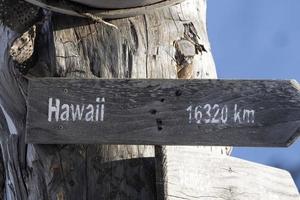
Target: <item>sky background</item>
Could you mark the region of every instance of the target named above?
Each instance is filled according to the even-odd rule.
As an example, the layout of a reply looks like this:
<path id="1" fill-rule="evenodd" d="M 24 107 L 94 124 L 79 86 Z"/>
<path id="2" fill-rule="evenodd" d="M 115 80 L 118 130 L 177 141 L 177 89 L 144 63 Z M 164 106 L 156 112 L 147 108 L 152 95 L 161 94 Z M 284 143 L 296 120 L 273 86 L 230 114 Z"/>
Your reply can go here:
<path id="1" fill-rule="evenodd" d="M 207 23 L 209 36 L 217 68 L 219 78 L 250 79 L 295 79 L 300 83 L 300 57 L 299 53 L 300 43 L 300 0 L 294 0 L 208 0 L 208 19 Z M 233 156 L 252 161 L 289 170 L 292 173 L 299 190 L 300 186 L 300 140 L 289 148 L 235 148 L 233 152 Z"/>

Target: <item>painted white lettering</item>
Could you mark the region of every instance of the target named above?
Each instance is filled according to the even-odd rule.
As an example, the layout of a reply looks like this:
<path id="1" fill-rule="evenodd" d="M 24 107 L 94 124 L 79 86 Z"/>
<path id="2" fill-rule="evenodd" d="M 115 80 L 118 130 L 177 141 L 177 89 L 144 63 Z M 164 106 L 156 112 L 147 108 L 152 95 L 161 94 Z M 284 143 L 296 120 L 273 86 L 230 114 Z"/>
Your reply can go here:
<path id="1" fill-rule="evenodd" d="M 82 120 L 83 112 L 85 107 L 84 105 L 80 106 L 81 105 L 75 105 L 75 107 L 72 103 L 70 107 L 71 108 L 72 116 L 72 120 L 74 121 L 78 120 Z"/>
<path id="2" fill-rule="evenodd" d="M 63 121 L 69 121 L 70 109 L 69 105 L 67 104 L 63 104 L 61 108 L 62 112 L 63 111 L 60 116 L 60 119 Z"/>
<path id="3" fill-rule="evenodd" d="M 102 123 L 104 120 L 104 115 L 105 109 L 104 111 L 105 107 L 105 104 L 104 106 L 105 100 L 105 98 L 102 98 L 101 103 L 102 101 L 101 110 L 101 115 L 100 119 Z"/>
<path id="4" fill-rule="evenodd" d="M 226 105 L 224 106 L 223 107 L 221 113 L 221 121 L 223 124 L 227 124 L 226 123 L 228 119 L 228 106 Z"/>
<path id="5" fill-rule="evenodd" d="M 213 106 L 213 110 L 215 111 L 213 119 L 212 118 L 211 123 L 217 124 L 220 123 L 220 119 L 218 117 L 220 110 L 219 106 L 220 107 L 218 104 L 216 104 Z"/>
<path id="6" fill-rule="evenodd" d="M 203 115 L 201 111 L 202 106 L 201 108 L 201 106 L 197 106 L 195 109 L 195 111 L 194 116 L 197 124 L 201 124 L 201 120 Z"/>
<path id="7" fill-rule="evenodd" d="M 55 106 L 53 106 L 53 98 L 49 98 L 48 109 L 48 121 L 51 122 L 52 120 L 52 116 L 54 112 L 55 116 L 55 120 L 58 121 L 59 119 L 60 105 L 60 101 L 59 99 L 55 99 Z"/>
<path id="8" fill-rule="evenodd" d="M 95 121 L 99 121 L 99 111 L 100 107 L 99 109 L 100 105 L 98 104 L 97 103 L 96 108 Z M 100 98 L 96 98 L 96 102 L 98 103 L 102 102 L 100 100 Z"/>
<path id="9" fill-rule="evenodd" d="M 91 104 L 89 104 L 86 109 L 89 110 L 86 114 L 85 116 L 85 120 L 88 121 L 94 121 L 94 106 Z"/>
<path id="10" fill-rule="evenodd" d="M 210 123 L 211 121 L 211 105 L 210 104 L 206 104 L 204 107 L 204 108 L 206 111 L 206 117 L 208 118 L 204 119 L 205 124 L 206 123 Z"/>
<path id="11" fill-rule="evenodd" d="M 239 105 L 235 104 L 234 109 L 234 122 L 236 123 L 238 123 L 236 122 L 241 123 L 241 119 L 240 114 L 241 110 L 237 108 L 239 107 L 237 106 Z"/>
<path id="12" fill-rule="evenodd" d="M 104 122 L 105 110 L 105 98 L 101 98 L 97 97 L 96 99 L 96 103 L 92 104 L 92 103 L 86 105 L 84 104 L 70 104 L 62 103 L 60 99 L 49 98 L 48 107 L 48 120 L 49 122 L 56 121 L 85 121 L 89 122 L 98 121 Z"/>
<path id="13" fill-rule="evenodd" d="M 188 117 L 190 125 L 192 122 L 192 112 L 193 108 L 191 104 L 190 106 L 185 110 L 189 112 L 189 117 Z"/>
<path id="14" fill-rule="evenodd" d="M 229 112 L 230 107 L 228 105 L 224 105 L 222 106 L 218 104 L 214 104 L 212 107 L 212 104 L 205 104 L 204 106 L 200 105 L 193 107 L 192 105 L 188 106 L 186 110 L 188 113 L 188 121 L 191 125 L 194 121 L 197 124 L 201 124 L 202 122 L 205 124 L 226 124 L 229 122 L 237 124 L 246 124 L 255 123 L 255 110 L 249 109 L 239 108 L 241 107 L 237 104 L 230 108 L 233 109 Z"/>
<path id="15" fill-rule="evenodd" d="M 249 123 L 254 123 L 255 121 L 255 112 L 254 110 L 250 110 L 244 109 L 243 114 L 243 121 Z"/>

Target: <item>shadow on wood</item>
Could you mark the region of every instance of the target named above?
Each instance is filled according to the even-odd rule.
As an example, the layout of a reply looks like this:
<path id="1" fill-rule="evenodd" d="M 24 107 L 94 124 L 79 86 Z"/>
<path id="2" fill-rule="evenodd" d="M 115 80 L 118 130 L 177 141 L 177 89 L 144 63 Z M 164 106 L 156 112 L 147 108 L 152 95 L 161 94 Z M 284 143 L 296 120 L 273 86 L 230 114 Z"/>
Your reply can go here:
<path id="1" fill-rule="evenodd" d="M 178 5 L 158 10 L 153 10 L 147 14 L 124 19 L 118 19 L 111 22 L 120 28 L 116 31 L 102 24 L 97 23 L 60 30 L 56 28 L 68 17 L 46 19 L 38 30 L 36 44 L 34 51 L 39 55 L 35 63 L 31 63 L 27 76 L 36 77 L 46 77 L 93 78 L 97 77 L 108 78 L 178 78 L 178 69 L 182 69 L 181 63 L 174 60 L 177 50 L 173 44 L 178 40 L 192 40 L 189 36 L 194 37 L 193 43 L 203 45 L 208 52 L 196 53 L 190 59 L 189 70 L 191 75 L 185 78 L 216 78 L 216 72 L 206 31 L 206 0 L 188 0 Z M 102 163 L 115 160 L 145 157 L 154 157 L 153 146 L 132 145 L 25 145 L 25 136 L 26 103 L 24 97 L 28 94 L 21 88 L 26 88 L 26 82 L 21 81 L 21 75 L 17 70 L 8 53 L 12 42 L 19 36 L 10 30 L 0 26 L 0 39 L 1 43 L 0 50 L 0 91 L 1 104 L 6 110 L 12 120 L 17 131 L 11 132 L 7 142 L 2 146 L 2 150 L 6 151 L 5 164 L 9 165 L 4 169 L 9 179 L 6 183 L 5 198 L 10 199 L 86 199 L 97 194 L 97 190 L 87 190 L 89 177 L 96 177 L 96 172 L 88 169 L 93 161 L 89 158 L 96 158 L 92 163 L 100 167 Z M 144 179 L 138 190 L 141 186 L 151 194 L 143 199 L 155 200 L 153 188 L 153 179 L 149 180 Z M 72 175 L 74 182 L 81 184 L 76 187 L 71 187 L 74 183 L 61 179 L 61 168 L 64 174 Z M 133 192 L 129 189 L 130 195 L 124 190 L 119 199 L 137 194 L 133 199 L 139 199 L 141 190 Z M 226 147 L 202 147 L 207 152 L 214 151 L 218 153 L 225 152 Z M 107 174 L 121 175 L 127 169 L 119 169 L 120 173 L 108 170 Z M 139 171 L 135 175 L 129 174 L 133 177 L 139 177 Z M 136 185 L 129 182 L 121 185 Z M 76 23 L 76 18 L 69 24 Z M 89 176 L 84 175 L 89 172 Z"/>

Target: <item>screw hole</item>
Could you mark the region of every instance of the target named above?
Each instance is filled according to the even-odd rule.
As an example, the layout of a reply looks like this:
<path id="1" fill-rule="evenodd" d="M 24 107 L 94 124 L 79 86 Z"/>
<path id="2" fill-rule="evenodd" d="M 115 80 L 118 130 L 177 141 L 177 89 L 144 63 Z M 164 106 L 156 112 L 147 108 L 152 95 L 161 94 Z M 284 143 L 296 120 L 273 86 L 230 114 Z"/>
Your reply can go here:
<path id="1" fill-rule="evenodd" d="M 157 110 L 153 109 L 152 108 L 149 112 L 153 115 L 155 115 L 157 112 Z"/>
<path id="2" fill-rule="evenodd" d="M 71 181 L 70 179 L 69 184 L 72 188 L 75 184 L 76 183 L 72 180 Z"/>
<path id="3" fill-rule="evenodd" d="M 181 96 L 182 95 L 182 91 L 178 90 L 175 92 L 176 97 L 177 96 Z"/>
<path id="4" fill-rule="evenodd" d="M 161 119 L 156 119 L 156 120 L 158 131 L 160 131 L 164 128 L 162 127 L 163 123 Z"/>

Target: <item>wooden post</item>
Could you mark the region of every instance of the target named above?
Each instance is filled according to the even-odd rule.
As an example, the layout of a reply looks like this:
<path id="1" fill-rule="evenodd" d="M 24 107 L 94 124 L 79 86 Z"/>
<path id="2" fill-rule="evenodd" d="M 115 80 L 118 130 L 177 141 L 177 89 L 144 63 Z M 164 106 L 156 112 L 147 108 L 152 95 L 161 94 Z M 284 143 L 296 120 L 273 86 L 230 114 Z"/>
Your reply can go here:
<path id="1" fill-rule="evenodd" d="M 35 46 L 36 57 L 29 66 L 27 76 L 34 77 L 52 76 L 74 78 L 78 77 L 91 78 L 99 77 L 110 78 L 202 78 L 216 78 L 216 73 L 206 32 L 206 0 L 188 0 L 178 5 L 153 11 L 145 15 L 110 21 L 119 29 L 82 19 L 59 15 L 53 17 L 51 21 L 47 21 L 41 26 L 37 26 L 37 36 Z M 12 42 L 20 36 L 11 30 L 1 26 L 0 31 L 1 44 L 0 49 L 0 94 L 1 104 L 11 122 L 8 133 L 2 141 L 2 149 L 6 165 L 6 185 L 5 196 L 7 200 L 18 199 L 120 199 L 156 199 L 157 194 L 155 181 L 154 146 L 120 145 L 25 145 L 25 133 L 26 105 L 25 101 L 27 84 L 16 69 L 16 64 L 12 62 L 9 52 Z M 213 152 L 217 154 L 230 154 L 230 147 L 189 147 L 199 154 L 206 152 Z M 181 148 L 175 147 L 168 147 L 175 149 L 176 153 L 169 156 L 174 156 L 181 153 Z M 158 155 L 164 156 L 169 153 L 165 151 Z"/>

